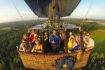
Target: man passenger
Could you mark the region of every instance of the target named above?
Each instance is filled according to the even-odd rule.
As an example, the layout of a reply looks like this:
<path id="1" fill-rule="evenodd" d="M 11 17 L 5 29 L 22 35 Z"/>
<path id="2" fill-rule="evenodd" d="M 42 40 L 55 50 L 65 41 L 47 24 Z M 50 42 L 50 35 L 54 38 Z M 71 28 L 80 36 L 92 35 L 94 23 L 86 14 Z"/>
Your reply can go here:
<path id="1" fill-rule="evenodd" d="M 53 51 L 55 52 L 59 52 L 58 49 L 59 51 L 60 42 L 60 38 L 59 34 L 57 34 L 56 30 L 53 30 L 52 34 L 50 34 L 49 39 L 49 41 L 51 45 Z"/>
<path id="2" fill-rule="evenodd" d="M 35 43 L 36 40 L 38 40 L 38 37 L 37 32 L 36 34 L 34 30 L 32 30 L 29 37 L 29 40 L 31 44 L 31 47 L 33 47 Z"/>
<path id="3" fill-rule="evenodd" d="M 91 33 L 87 33 L 86 35 L 87 37 L 85 41 L 84 42 L 85 51 L 88 51 L 94 48 L 94 41 L 90 34 Z"/>

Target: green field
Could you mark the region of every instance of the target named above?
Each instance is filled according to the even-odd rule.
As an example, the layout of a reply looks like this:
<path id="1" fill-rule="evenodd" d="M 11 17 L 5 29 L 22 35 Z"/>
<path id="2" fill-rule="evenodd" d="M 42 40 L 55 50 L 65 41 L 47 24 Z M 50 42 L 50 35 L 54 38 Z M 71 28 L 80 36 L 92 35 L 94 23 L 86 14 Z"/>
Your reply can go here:
<path id="1" fill-rule="evenodd" d="M 5 28 L 1 28 L 0 30 L 11 30 L 11 27 L 3 27 Z"/>
<path id="2" fill-rule="evenodd" d="M 103 29 L 98 29 L 100 30 L 95 30 L 91 32 L 93 37 L 95 41 L 95 46 L 94 51 L 100 53 L 104 53 L 105 55 L 105 30 Z"/>

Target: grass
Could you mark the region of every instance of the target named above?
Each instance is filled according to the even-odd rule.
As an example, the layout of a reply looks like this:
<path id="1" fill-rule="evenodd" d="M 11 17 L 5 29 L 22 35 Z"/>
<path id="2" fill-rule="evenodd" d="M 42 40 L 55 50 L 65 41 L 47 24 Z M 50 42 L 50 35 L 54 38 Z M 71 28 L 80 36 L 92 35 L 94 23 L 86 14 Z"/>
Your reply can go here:
<path id="1" fill-rule="evenodd" d="M 92 31 L 91 32 L 91 33 L 95 41 L 95 46 L 93 50 L 94 52 L 103 53 L 105 54 L 105 29 L 100 29 Z"/>
<path id="2" fill-rule="evenodd" d="M 11 30 L 11 27 L 2 27 L 4 28 L 0 28 L 0 30 Z"/>
<path id="3" fill-rule="evenodd" d="M 93 37 L 95 42 L 95 46 L 93 50 L 91 55 L 90 56 L 87 64 L 86 67 L 83 68 L 83 70 L 105 70 L 105 29 L 100 28 L 100 29 L 93 30 L 90 32 L 92 36 Z"/>

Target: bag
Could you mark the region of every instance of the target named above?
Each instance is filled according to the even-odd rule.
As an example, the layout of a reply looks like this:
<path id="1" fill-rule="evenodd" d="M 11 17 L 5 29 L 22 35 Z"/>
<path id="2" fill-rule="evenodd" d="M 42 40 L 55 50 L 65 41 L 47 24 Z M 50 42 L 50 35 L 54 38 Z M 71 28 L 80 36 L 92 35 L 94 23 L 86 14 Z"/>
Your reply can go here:
<path id="1" fill-rule="evenodd" d="M 61 70 L 62 68 L 67 66 L 67 70 L 72 70 L 75 64 L 76 60 L 76 58 L 72 56 L 65 56 L 62 58 L 60 58 L 54 61 L 56 61 L 56 66 L 57 70 Z"/>

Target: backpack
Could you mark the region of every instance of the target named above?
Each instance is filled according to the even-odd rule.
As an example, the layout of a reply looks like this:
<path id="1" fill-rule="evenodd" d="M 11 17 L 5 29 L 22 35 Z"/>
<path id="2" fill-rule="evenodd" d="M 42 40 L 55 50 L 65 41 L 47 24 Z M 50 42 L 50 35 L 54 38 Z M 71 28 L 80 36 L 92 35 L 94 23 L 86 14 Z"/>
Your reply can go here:
<path id="1" fill-rule="evenodd" d="M 65 56 L 60 58 L 59 58 L 55 60 L 56 62 L 56 66 L 57 70 L 61 70 L 63 67 L 67 67 L 67 70 L 72 70 L 75 64 L 76 60 L 76 58 L 72 56 Z"/>

